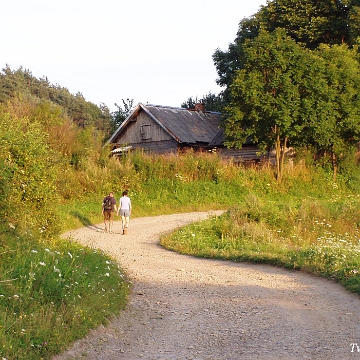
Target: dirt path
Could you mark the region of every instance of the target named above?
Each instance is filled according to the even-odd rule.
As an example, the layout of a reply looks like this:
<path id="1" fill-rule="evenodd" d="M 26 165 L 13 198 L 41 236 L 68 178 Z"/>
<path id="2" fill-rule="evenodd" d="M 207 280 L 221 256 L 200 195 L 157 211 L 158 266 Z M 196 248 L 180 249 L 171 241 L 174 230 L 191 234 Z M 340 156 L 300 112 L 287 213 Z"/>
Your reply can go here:
<path id="1" fill-rule="evenodd" d="M 192 213 L 174 215 L 131 219 L 129 235 L 107 234 L 97 231 L 96 227 L 84 228 L 68 233 L 81 243 L 89 246 L 103 249 L 113 255 L 128 272 L 134 283 L 134 289 L 127 309 L 107 327 L 101 327 L 91 332 L 89 336 L 77 342 L 66 352 L 53 360 L 85 359 L 89 360 L 148 359 L 189 359 L 193 360 L 208 359 L 271 359 L 360 359 L 360 353 L 355 344 L 360 345 L 360 297 L 346 291 L 340 285 L 302 273 L 261 265 L 241 264 L 224 261 L 199 259 L 166 251 L 158 245 L 160 234 L 193 221 L 207 218 L 210 213 Z M 116 222 L 113 230 L 120 231 L 120 224 Z"/>

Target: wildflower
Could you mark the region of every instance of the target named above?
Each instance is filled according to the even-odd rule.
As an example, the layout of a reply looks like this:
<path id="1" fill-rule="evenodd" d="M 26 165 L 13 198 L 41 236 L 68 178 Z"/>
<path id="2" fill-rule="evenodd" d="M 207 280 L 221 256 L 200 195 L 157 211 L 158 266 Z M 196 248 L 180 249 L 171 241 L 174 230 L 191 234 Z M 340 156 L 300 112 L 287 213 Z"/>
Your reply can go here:
<path id="1" fill-rule="evenodd" d="M 38 263 L 42 266 L 46 266 L 46 264 L 47 263 L 43 262 Z"/>
<path id="2" fill-rule="evenodd" d="M 14 298 L 19 298 L 19 295 L 15 295 L 17 294 L 13 295 Z"/>
<path id="3" fill-rule="evenodd" d="M 30 272 L 29 275 L 29 280 L 33 280 L 31 281 L 36 280 L 35 277 L 35 273 Z"/>
<path id="4" fill-rule="evenodd" d="M 11 223 L 9 223 L 9 227 L 13 229 L 15 229 L 15 226 Z"/>
<path id="5" fill-rule="evenodd" d="M 109 277 L 111 275 L 109 273 L 105 273 L 105 276 Z"/>
<path id="6" fill-rule="evenodd" d="M 35 250 L 31 250 L 31 253 L 37 253 L 39 252 Z"/>

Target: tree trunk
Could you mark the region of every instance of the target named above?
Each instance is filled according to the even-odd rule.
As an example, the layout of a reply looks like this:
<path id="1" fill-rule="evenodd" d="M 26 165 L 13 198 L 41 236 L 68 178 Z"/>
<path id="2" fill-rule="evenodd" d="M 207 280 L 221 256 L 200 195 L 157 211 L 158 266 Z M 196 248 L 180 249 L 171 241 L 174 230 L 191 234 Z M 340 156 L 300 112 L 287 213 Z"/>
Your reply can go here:
<path id="1" fill-rule="evenodd" d="M 281 135 L 277 134 L 275 147 L 276 155 L 276 166 L 277 164 L 276 178 L 279 183 L 282 181 L 284 165 L 285 161 L 285 157 L 287 142 L 287 137 L 284 138 L 283 143 L 282 145 L 281 141 L 280 136 Z"/>
<path id="2" fill-rule="evenodd" d="M 278 182 L 281 182 L 281 146 L 280 135 L 278 134 L 277 133 L 275 146 L 276 160 L 276 178 Z"/>
<path id="3" fill-rule="evenodd" d="M 281 147 L 280 160 L 280 176 L 281 180 L 282 180 L 284 168 L 285 159 L 287 143 L 287 137 L 285 137 L 283 143 Z"/>
<path id="4" fill-rule="evenodd" d="M 336 183 L 337 178 L 337 174 L 338 166 L 337 157 L 335 153 L 334 154 L 334 150 L 332 153 L 332 157 L 333 173 L 333 182 Z"/>

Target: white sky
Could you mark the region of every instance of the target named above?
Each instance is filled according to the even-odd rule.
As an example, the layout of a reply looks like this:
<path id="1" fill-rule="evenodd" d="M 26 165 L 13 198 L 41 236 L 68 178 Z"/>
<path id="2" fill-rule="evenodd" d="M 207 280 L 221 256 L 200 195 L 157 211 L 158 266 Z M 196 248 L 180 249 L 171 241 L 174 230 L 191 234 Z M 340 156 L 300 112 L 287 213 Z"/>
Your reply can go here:
<path id="1" fill-rule="evenodd" d="M 96 104 L 105 103 L 111 111 L 115 110 L 114 103 L 122 105 L 121 99 L 134 99 L 134 106 L 139 102 L 178 107 L 191 96 L 200 98 L 211 92 L 217 94 L 221 90 L 216 84 L 217 75 L 212 56 L 216 49 L 227 50 L 228 46 L 236 37 L 239 21 L 256 13 L 262 5 L 266 5 L 266 0 L 184 0 L 175 3 L 168 0 L 104 0 L 100 1 L 88 0 L 13 0 L 1 4 L 0 23 L 1 42 L 0 65 L 1 70 L 7 63 L 13 71 L 21 67 L 30 70 L 36 78 L 47 76 L 50 82 L 66 88 L 73 94 L 81 92 L 86 100 Z"/>

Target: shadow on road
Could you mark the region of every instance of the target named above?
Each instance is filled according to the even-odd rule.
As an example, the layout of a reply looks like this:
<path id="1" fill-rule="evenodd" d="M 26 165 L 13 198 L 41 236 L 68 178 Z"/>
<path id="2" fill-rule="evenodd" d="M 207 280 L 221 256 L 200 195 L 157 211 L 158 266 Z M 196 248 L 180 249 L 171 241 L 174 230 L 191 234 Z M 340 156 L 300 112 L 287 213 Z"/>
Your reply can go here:
<path id="1" fill-rule="evenodd" d="M 91 222 L 88 218 L 84 216 L 80 213 L 75 211 L 70 212 L 70 214 L 76 218 L 82 223 L 84 227 L 97 230 L 100 229 L 100 228 Z"/>

